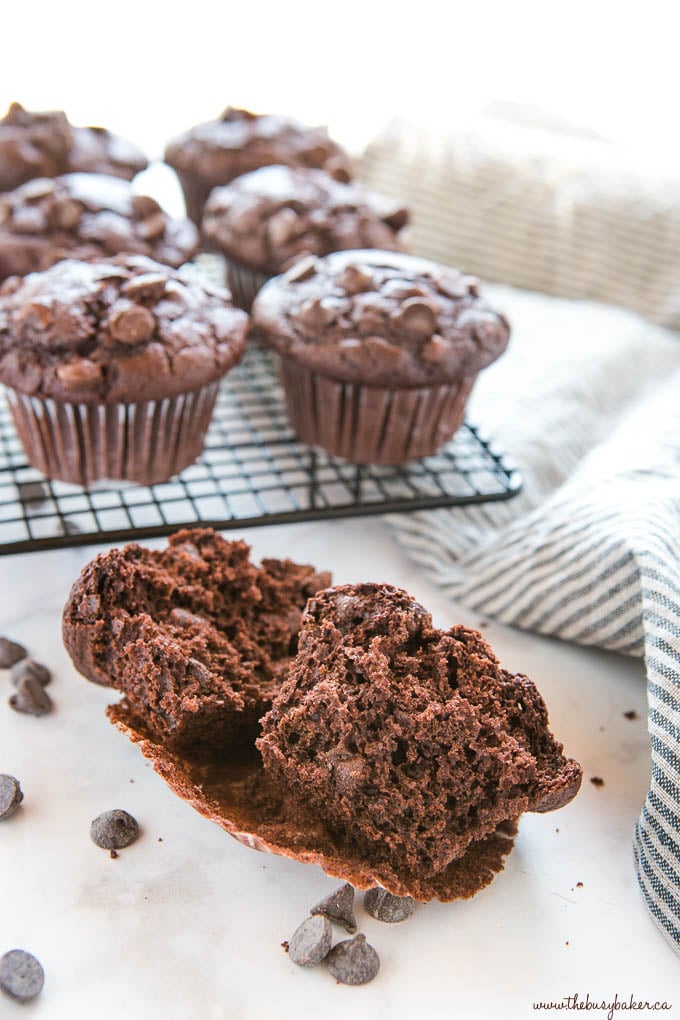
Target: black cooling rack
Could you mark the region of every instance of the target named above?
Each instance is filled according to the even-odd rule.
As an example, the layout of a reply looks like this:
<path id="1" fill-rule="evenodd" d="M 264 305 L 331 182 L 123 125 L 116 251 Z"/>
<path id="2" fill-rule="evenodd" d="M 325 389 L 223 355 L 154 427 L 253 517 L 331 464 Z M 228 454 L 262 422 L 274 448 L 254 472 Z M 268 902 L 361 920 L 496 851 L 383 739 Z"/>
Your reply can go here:
<path id="1" fill-rule="evenodd" d="M 49 480 L 28 465 L 15 433 L 4 396 L 0 400 L 0 554 L 167 535 L 180 526 L 209 525 L 221 530 L 260 525 L 415 510 L 504 499 L 520 491 L 521 479 L 504 456 L 470 424 L 465 424 L 440 454 L 402 467 L 354 466 L 298 443 L 289 428 L 271 353 L 253 346 L 241 365 L 224 379 L 203 454 L 197 462 L 168 483 L 146 487 L 123 483 L 109 483 L 86 490 L 78 486 Z"/>

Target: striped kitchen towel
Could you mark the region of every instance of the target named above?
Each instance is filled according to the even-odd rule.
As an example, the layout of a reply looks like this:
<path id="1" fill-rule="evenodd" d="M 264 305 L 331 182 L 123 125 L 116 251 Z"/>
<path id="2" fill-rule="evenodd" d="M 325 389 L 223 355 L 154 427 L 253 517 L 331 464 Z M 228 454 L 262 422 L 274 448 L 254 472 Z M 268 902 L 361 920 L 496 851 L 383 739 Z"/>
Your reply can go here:
<path id="1" fill-rule="evenodd" d="M 519 466 L 525 482 L 521 495 L 507 502 L 402 515 L 390 518 L 400 540 L 427 571 L 456 600 L 511 625 L 646 658 L 653 780 L 633 836 L 638 881 L 651 913 L 663 935 L 680 952 L 680 338 L 619 309 L 489 286 L 484 291 L 506 312 L 514 328 L 507 354 L 480 375 L 471 404 L 470 418 L 484 425 Z"/>

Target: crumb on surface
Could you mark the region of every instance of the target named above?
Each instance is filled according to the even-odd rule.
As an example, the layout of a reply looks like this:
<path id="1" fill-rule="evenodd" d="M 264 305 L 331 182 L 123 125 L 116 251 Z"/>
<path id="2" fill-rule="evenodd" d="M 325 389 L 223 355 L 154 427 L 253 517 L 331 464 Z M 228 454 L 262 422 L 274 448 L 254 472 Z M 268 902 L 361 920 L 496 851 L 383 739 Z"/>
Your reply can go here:
<path id="1" fill-rule="evenodd" d="M 604 781 L 601 777 L 597 776 L 592 776 L 594 777 L 590 777 L 590 781 L 594 786 L 599 788 L 605 785 Z"/>
<path id="2" fill-rule="evenodd" d="M 634 720 L 639 718 L 638 714 L 635 710 L 631 709 L 623 712 L 624 717 L 629 720 Z"/>

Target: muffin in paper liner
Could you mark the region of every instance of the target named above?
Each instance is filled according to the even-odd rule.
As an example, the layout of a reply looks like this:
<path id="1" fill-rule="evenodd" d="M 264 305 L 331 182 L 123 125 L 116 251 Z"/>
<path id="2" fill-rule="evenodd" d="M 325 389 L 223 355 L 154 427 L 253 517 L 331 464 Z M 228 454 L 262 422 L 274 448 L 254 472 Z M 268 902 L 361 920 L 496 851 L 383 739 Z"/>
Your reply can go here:
<path id="1" fill-rule="evenodd" d="M 333 455 L 360 464 L 395 465 L 425 457 L 436 452 L 451 438 L 462 422 L 469 394 L 475 380 L 475 375 L 437 386 L 408 389 L 375 387 L 339 382 L 302 368 L 291 359 L 282 358 L 281 373 L 288 414 L 297 437 L 306 444 L 321 447 Z"/>
<path id="2" fill-rule="evenodd" d="M 397 465 L 435 454 L 453 435 L 463 420 L 466 404 L 477 375 L 503 352 L 510 336 L 508 322 L 479 296 L 477 281 L 459 271 L 410 255 L 389 251 L 365 249 L 335 252 L 320 258 L 309 256 L 263 286 L 253 305 L 253 323 L 262 340 L 279 355 L 288 413 L 299 439 L 352 462 Z"/>
<path id="3" fill-rule="evenodd" d="M 150 485 L 165 481 L 193 463 L 201 452 L 220 384 L 213 383 L 196 391 L 160 400 L 108 405 L 74 404 L 33 397 L 9 390 L 7 396 L 15 427 L 29 463 L 50 478 L 85 486 L 98 480 L 113 479 Z"/>
<path id="4" fill-rule="evenodd" d="M 242 358 L 249 317 L 232 303 L 228 291 L 192 279 L 142 255 L 123 255 L 108 259 L 64 260 L 41 272 L 9 279 L 0 287 L 0 380 L 6 387 L 13 420 L 29 462 L 48 477 L 86 486 L 101 479 L 153 484 L 165 481 L 192 463 L 201 452 L 222 377 Z"/>

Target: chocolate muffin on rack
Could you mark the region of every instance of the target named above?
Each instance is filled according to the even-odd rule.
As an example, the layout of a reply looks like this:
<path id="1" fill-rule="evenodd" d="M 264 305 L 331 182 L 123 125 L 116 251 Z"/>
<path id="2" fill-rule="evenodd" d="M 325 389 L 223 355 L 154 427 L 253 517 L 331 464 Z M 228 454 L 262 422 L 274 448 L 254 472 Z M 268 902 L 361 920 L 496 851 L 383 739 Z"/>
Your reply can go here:
<path id="1" fill-rule="evenodd" d="M 89 172 L 104 173 L 129 180 L 147 167 L 148 161 L 141 151 L 130 142 L 100 127 L 73 127 L 63 111 L 30 112 L 14 101 L 0 122 L 0 192 L 11 190 L 36 177 L 52 177 L 71 172 Z"/>
<path id="2" fill-rule="evenodd" d="M 148 485 L 164 481 L 193 462 L 201 452 L 221 378 L 242 358 L 249 316 L 234 307 L 227 291 L 194 282 L 176 271 L 140 255 L 123 255 L 87 261 L 64 259 L 44 271 L 7 279 L 0 287 L 0 382 L 5 384 L 14 423 L 29 463 L 49 477 L 86 486 L 99 479 L 133 480 Z"/>
<path id="3" fill-rule="evenodd" d="M 462 423 L 467 400 L 477 375 L 504 351 L 510 334 L 507 320 L 480 297 L 477 280 L 459 271 L 410 255 L 380 251 L 359 250 L 338 252 L 323 257 L 302 259 L 284 274 L 265 283 L 253 303 L 253 319 L 261 340 L 281 356 L 281 370 L 289 416 L 299 439 L 356 463 L 399 464 L 437 452 Z"/>
<path id="4" fill-rule="evenodd" d="M 212 188 L 227 183 L 236 177 L 262 167 L 274 164 L 325 169 L 339 180 L 348 181 L 352 176 L 351 160 L 339 145 L 330 138 L 325 128 L 306 126 L 289 117 L 270 114 L 256 114 L 246 110 L 228 107 L 218 119 L 193 127 L 170 141 L 165 149 L 165 160 L 177 173 L 184 193 L 188 215 L 196 224 L 200 224 L 205 203 Z"/>
<path id="5" fill-rule="evenodd" d="M 167 265 L 178 267 L 193 257 L 199 246 L 198 232 L 190 220 L 169 218 L 153 197 L 134 193 L 129 181 L 103 174 L 76 173 L 50 178 L 36 178 L 5 194 L 0 196 L 0 280 L 12 275 L 22 275 L 47 268 L 62 259 L 70 257 L 85 259 L 122 253 L 145 255 Z"/>
<path id="6" fill-rule="evenodd" d="M 63 615 L 63 639 L 77 669 L 91 681 L 116 688 L 125 695 L 126 710 L 171 751 L 189 751 L 193 758 L 218 759 L 251 745 L 259 731 L 259 722 L 285 677 L 296 648 L 302 611 L 308 598 L 330 583 L 330 574 L 288 560 L 264 559 L 259 567 L 250 561 L 248 545 L 241 541 L 228 541 L 208 528 L 174 533 L 165 549 L 152 551 L 135 544 L 101 554 L 88 565 L 74 584 Z"/>
<path id="7" fill-rule="evenodd" d="M 305 255 L 321 256 L 339 250 L 369 248 L 398 251 L 404 250 L 403 233 L 409 219 L 409 211 L 397 203 L 368 192 L 357 182 L 339 182 L 324 170 L 273 165 L 236 177 L 230 184 L 213 189 L 206 204 L 202 224 L 202 233 L 209 245 L 224 255 L 227 261 L 227 281 L 237 304 L 248 311 L 257 292 L 266 280 L 283 272 Z"/>

